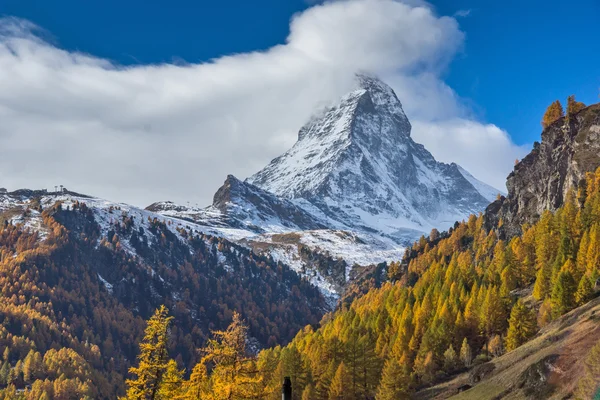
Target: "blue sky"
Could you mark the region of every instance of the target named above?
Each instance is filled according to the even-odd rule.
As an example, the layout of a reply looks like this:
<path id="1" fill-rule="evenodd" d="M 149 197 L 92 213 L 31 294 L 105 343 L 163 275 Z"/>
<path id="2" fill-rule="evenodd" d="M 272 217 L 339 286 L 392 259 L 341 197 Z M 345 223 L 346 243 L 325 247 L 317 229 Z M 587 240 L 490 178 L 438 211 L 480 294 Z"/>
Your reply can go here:
<path id="1" fill-rule="evenodd" d="M 527 144 L 539 139 L 539 118 L 545 107 L 556 98 L 563 99 L 570 94 L 576 94 L 578 99 L 588 104 L 597 102 L 600 83 L 600 43 L 598 29 L 600 18 L 600 4 L 597 0 L 559 1 L 524 1 L 439 0 L 431 2 L 439 15 L 461 15 L 461 11 L 467 11 L 464 17 L 457 16 L 461 28 L 466 34 L 465 46 L 446 71 L 445 80 L 473 109 L 480 119 L 493 123 L 507 130 L 517 144 Z M 284 43 L 289 31 L 289 20 L 292 15 L 309 7 L 307 0 L 263 0 L 251 2 L 240 0 L 207 1 L 177 0 L 168 2 L 153 0 L 115 0 L 95 1 L 63 0 L 56 2 L 41 0 L 0 0 L 0 13 L 29 20 L 47 30 L 62 48 L 81 51 L 112 60 L 124 65 L 171 62 L 202 62 L 225 55 L 265 49 Z"/>
<path id="2" fill-rule="evenodd" d="M 515 159 L 524 156 L 541 133 L 539 122 L 546 106 L 557 98 L 563 100 L 571 93 L 586 104 L 597 102 L 600 83 L 600 45 L 596 28 L 600 15 L 598 0 L 570 2 L 533 0 L 529 1 L 434 0 L 422 8 L 423 0 L 343 0 L 322 3 L 299 0 L 154 1 L 0 0 L 0 171 L 0 187 L 49 187 L 59 182 L 72 189 L 138 205 L 166 199 L 208 204 L 228 173 L 245 179 L 294 144 L 298 130 L 317 109 L 330 103 L 349 90 L 356 69 L 378 74 L 395 89 L 412 123 L 414 140 L 424 144 L 439 161 L 459 163 L 476 177 L 502 190 Z M 19 160 L 30 159 L 24 167 Z"/>

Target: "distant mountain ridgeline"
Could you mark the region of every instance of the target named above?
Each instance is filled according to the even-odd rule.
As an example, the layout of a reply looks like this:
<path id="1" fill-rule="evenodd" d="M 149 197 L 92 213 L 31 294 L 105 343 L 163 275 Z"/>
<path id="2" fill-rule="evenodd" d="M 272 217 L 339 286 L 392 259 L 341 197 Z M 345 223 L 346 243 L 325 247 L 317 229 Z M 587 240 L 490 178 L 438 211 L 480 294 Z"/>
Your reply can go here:
<path id="1" fill-rule="evenodd" d="M 12 399 L 11 390 L 31 389 L 23 397 L 39 399 L 45 393 L 48 398 L 81 399 L 112 398 L 124 392 L 124 377 L 136 354 L 146 318 L 161 304 L 168 304 L 176 323 L 171 333 L 169 351 L 181 366 L 193 366 L 198 360 L 197 348 L 204 345 L 211 329 L 222 329 L 230 322 L 234 311 L 239 311 L 249 323 L 249 346 L 256 351 L 262 347 L 285 343 L 307 324 L 316 324 L 329 307 L 319 290 L 285 266 L 225 240 L 175 226 L 173 222 L 132 211 L 128 212 L 115 205 L 109 207 L 102 213 L 83 202 L 67 200 L 50 205 L 55 197 L 47 196 L 32 202 L 18 212 L 16 206 L 4 212 L 5 218 L 0 227 L 0 282 L 2 294 L 0 333 L 0 354 L 4 354 L 0 372 L 0 393 Z M 25 222 L 11 223 L 23 217 Z"/>

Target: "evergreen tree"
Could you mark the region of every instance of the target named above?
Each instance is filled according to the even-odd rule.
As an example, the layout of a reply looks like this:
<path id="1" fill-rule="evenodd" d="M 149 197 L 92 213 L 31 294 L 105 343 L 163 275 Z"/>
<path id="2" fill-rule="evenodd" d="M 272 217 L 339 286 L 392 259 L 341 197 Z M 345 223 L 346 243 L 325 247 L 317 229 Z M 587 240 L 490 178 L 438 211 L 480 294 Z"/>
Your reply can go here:
<path id="1" fill-rule="evenodd" d="M 126 398 L 128 400 L 153 400 L 157 398 L 157 394 L 159 390 L 163 375 L 167 369 L 168 363 L 168 356 L 167 347 L 169 324 L 173 318 L 168 316 L 168 309 L 162 305 L 148 321 L 143 340 L 140 344 L 140 354 L 138 357 L 138 366 L 130 368 L 129 372 L 137 378 L 133 379 L 128 379 L 126 383 L 128 387 Z"/>
<path id="2" fill-rule="evenodd" d="M 378 391 L 376 396 L 376 400 L 394 400 L 409 399 L 409 381 L 398 361 L 394 358 L 389 358 L 386 362 L 383 371 Z"/>
<path id="3" fill-rule="evenodd" d="M 536 322 L 536 317 L 534 311 L 529 309 L 521 300 L 518 300 L 513 307 L 511 313 L 509 320 L 509 326 L 506 339 L 506 350 L 510 351 L 515 349 L 535 335 L 537 329 Z"/>
<path id="4" fill-rule="evenodd" d="M 575 302 L 578 307 L 586 303 L 592 299 L 594 292 L 592 284 L 589 278 L 585 275 L 583 275 L 580 280 L 577 290 L 575 294 Z"/>
<path id="5" fill-rule="evenodd" d="M 473 356 L 471 348 L 468 343 L 467 338 L 464 338 L 461 346 L 460 353 L 460 358 L 463 363 L 465 367 L 470 368 L 472 364 Z"/>
<path id="6" fill-rule="evenodd" d="M 352 397 L 345 395 L 348 393 L 351 386 L 351 378 L 344 363 L 345 362 L 341 362 L 338 367 L 333 379 L 332 380 L 329 389 L 329 400 L 342 400 L 349 399 Z"/>
<path id="7" fill-rule="evenodd" d="M 553 288 L 551 300 L 552 304 L 552 309 L 554 317 L 559 316 L 569 311 L 575 307 L 575 302 L 576 284 L 571 273 L 567 271 L 559 272 L 556 283 Z"/>

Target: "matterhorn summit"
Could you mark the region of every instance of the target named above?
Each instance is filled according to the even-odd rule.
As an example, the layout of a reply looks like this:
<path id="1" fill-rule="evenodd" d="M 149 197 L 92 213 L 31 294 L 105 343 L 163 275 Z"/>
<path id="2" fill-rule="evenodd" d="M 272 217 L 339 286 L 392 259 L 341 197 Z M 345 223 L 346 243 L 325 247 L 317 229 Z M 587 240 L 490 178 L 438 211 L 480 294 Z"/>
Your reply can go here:
<path id="1" fill-rule="evenodd" d="M 414 142 L 410 136 L 411 126 L 394 91 L 379 79 L 364 75 L 357 75 L 357 87 L 326 112 L 310 121 L 300 130 L 296 144 L 287 152 L 274 160 L 262 170 L 249 178 L 247 182 L 283 198 L 294 200 L 299 204 L 349 228 L 377 233 L 401 241 L 411 240 L 430 229 L 447 227 L 471 214 L 480 212 L 491 201 L 490 194 L 499 192 L 478 181 L 457 165 L 438 162 L 423 146 Z"/>
<path id="2" fill-rule="evenodd" d="M 212 206 L 201 209 L 188 208 L 168 202 L 155 203 L 147 210 L 195 222 L 210 234 L 223 236 L 270 256 L 290 266 L 330 293 L 338 293 L 351 275 L 354 265 L 366 265 L 400 259 L 406 245 L 435 228 L 444 230 L 473 213 L 480 213 L 496 196 L 497 190 L 479 181 L 458 165 L 438 162 L 424 146 L 414 142 L 411 136 L 411 125 L 395 92 L 378 78 L 365 75 L 357 75 L 355 88 L 344 96 L 333 106 L 314 117 L 300 129 L 297 142 L 289 151 L 271 161 L 265 168 L 243 181 L 230 175 L 215 195 Z M 344 261 L 347 271 L 323 272 L 313 266 L 319 264 L 316 253 Z"/>

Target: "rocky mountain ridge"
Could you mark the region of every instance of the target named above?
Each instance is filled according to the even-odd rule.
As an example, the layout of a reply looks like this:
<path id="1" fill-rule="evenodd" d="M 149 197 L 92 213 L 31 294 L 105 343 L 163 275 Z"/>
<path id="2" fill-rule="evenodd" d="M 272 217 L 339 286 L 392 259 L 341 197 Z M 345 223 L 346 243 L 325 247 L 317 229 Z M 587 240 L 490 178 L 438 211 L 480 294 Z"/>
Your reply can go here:
<path id="1" fill-rule="evenodd" d="M 502 226 L 499 230 L 502 235 L 509 237 L 520 234 L 522 224 L 535 222 L 544 210 L 553 211 L 560 207 L 571 189 L 576 193 L 587 173 L 595 171 L 600 165 L 600 103 L 588 107 L 569 117 L 563 117 L 551 124 L 542 132 L 541 143 L 536 142 L 532 151 L 515 165 L 514 169 L 507 178 L 508 195 L 497 200 L 488 206 L 485 213 L 486 223 L 489 229 L 496 228 L 502 220 Z"/>
<path id="2" fill-rule="evenodd" d="M 246 181 L 280 197 L 296 201 L 301 206 L 326 217 L 353 230 L 372 232 L 391 238 L 400 243 L 416 239 L 420 233 L 428 233 L 432 228 L 448 226 L 472 213 L 481 211 L 494 198 L 489 198 L 489 190 L 482 193 L 477 189 L 488 186 L 480 182 L 478 188 L 473 185 L 474 179 L 467 179 L 458 165 L 437 162 L 423 146 L 414 142 L 410 136 L 411 126 L 394 91 L 381 80 L 360 74 L 357 78 L 357 88 L 342 98 L 339 103 L 310 121 L 300 130 L 296 144 L 288 151 Z"/>

